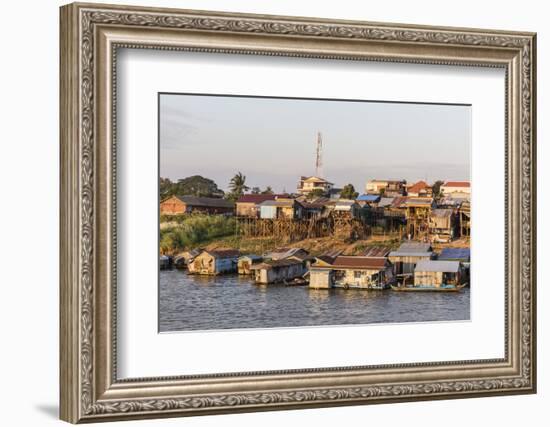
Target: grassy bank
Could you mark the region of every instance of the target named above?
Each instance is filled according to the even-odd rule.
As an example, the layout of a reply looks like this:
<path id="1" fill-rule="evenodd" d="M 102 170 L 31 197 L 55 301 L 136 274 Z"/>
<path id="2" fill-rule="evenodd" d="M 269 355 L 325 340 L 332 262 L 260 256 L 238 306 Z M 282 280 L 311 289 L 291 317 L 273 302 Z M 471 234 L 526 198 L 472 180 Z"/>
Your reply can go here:
<path id="1" fill-rule="evenodd" d="M 235 231 L 235 219 L 231 217 L 227 217 L 219 215 L 188 215 L 183 217 L 171 218 L 171 222 L 163 222 L 161 217 L 160 238 L 160 251 L 164 254 L 174 254 L 183 250 L 207 245 L 215 240 L 234 235 Z"/>

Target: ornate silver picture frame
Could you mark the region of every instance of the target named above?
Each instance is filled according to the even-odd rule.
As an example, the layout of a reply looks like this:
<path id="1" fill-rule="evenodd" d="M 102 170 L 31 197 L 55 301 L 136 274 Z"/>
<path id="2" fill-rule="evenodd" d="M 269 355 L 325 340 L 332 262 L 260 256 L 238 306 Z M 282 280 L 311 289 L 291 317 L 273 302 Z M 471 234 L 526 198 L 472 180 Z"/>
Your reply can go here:
<path id="1" fill-rule="evenodd" d="M 330 20 L 76 3 L 61 7 L 60 120 L 61 149 L 60 260 L 60 418 L 71 423 L 349 405 L 529 393 L 536 392 L 536 115 L 536 35 L 531 33 Z M 121 379 L 117 376 L 116 188 L 116 62 L 118 49 L 147 49 L 346 60 L 502 68 L 506 77 L 502 95 L 505 99 L 505 176 L 498 178 L 505 182 L 505 246 L 502 250 L 505 263 L 504 357 L 498 359 L 300 369 L 151 378 Z"/>

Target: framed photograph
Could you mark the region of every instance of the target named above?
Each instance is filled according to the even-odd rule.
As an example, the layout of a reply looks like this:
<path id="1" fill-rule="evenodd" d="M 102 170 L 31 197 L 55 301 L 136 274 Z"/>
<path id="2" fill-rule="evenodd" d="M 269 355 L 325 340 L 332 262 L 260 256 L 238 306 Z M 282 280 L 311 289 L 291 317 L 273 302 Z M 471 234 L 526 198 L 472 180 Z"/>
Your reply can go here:
<path id="1" fill-rule="evenodd" d="M 536 162 L 535 129 L 536 36 L 531 33 L 104 5 L 72 4 L 61 7 L 61 216 L 60 351 L 61 419 L 74 423 L 162 417 L 532 393 L 536 392 Z"/>

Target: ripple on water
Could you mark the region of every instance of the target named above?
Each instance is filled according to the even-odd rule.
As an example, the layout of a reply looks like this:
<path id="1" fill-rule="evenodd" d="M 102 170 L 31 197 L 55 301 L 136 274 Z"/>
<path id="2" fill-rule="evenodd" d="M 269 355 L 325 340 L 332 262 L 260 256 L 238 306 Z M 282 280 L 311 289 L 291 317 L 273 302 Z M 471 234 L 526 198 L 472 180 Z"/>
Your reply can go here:
<path id="1" fill-rule="evenodd" d="M 470 289 L 465 289 L 457 293 L 402 293 L 387 291 L 346 290 L 342 289 L 314 290 L 304 286 L 290 287 L 280 285 L 256 286 L 251 278 L 234 275 L 212 277 L 204 276 L 192 276 L 178 270 L 160 271 L 160 332 L 198 330 L 295 327 L 304 326 L 349 325 L 376 323 L 390 323 L 470 320 Z"/>

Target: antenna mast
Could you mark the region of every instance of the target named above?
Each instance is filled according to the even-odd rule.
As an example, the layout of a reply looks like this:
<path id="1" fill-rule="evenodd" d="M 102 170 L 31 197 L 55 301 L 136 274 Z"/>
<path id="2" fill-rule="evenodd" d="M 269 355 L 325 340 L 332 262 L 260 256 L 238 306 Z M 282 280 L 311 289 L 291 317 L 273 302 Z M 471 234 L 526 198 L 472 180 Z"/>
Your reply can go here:
<path id="1" fill-rule="evenodd" d="M 322 176 L 322 136 L 321 132 L 317 132 L 316 149 L 316 155 L 315 170 L 316 176 L 321 178 Z"/>

